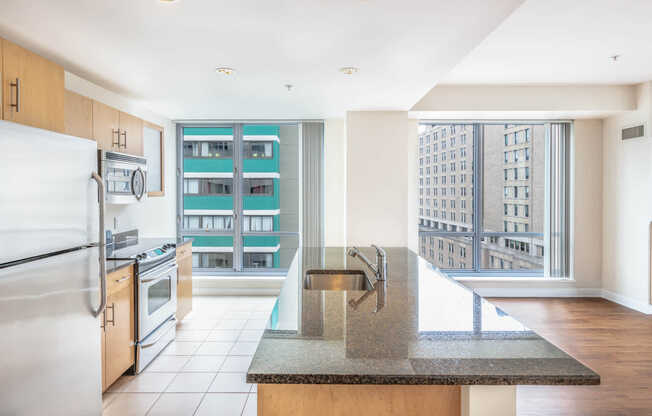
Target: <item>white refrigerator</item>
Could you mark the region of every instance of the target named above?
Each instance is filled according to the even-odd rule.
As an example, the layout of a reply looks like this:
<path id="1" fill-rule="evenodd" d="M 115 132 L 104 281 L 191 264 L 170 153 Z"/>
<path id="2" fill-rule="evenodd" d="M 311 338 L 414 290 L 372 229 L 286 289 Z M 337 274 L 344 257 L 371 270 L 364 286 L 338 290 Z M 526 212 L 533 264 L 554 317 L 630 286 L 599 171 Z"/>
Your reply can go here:
<path id="1" fill-rule="evenodd" d="M 100 317 L 106 300 L 103 224 L 103 198 L 101 180 L 97 175 L 97 157 L 96 142 L 8 122 L 0 121 L 0 415 L 100 415 L 102 411 L 101 394 L 101 358 Z"/>

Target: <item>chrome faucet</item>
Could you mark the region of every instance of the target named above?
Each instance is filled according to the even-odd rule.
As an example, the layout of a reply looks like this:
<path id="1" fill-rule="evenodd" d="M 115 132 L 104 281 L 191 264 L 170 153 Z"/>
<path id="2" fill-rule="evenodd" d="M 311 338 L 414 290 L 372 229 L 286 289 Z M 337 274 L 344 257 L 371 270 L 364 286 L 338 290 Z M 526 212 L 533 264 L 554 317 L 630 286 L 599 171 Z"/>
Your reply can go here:
<path id="1" fill-rule="evenodd" d="M 348 255 L 354 258 L 357 257 L 364 263 L 368 266 L 368 267 L 373 273 L 377 281 L 386 281 L 387 273 L 387 263 L 386 252 L 381 248 L 375 245 L 371 245 L 376 251 L 376 264 L 372 264 L 366 256 L 360 252 L 360 250 L 356 247 L 351 247 L 347 252 Z"/>

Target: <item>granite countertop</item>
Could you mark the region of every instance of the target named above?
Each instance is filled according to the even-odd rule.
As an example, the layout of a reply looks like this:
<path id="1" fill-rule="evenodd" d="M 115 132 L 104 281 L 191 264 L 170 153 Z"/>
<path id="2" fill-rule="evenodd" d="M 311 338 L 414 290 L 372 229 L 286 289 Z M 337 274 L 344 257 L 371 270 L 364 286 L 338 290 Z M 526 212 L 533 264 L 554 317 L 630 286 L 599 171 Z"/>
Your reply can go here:
<path id="1" fill-rule="evenodd" d="M 346 255 L 345 248 L 302 248 L 292 265 L 247 374 L 247 383 L 313 384 L 437 384 L 460 385 L 593 385 L 601 383 L 599 375 L 466 287 L 451 279 L 407 248 L 387 248 L 388 274 L 385 286 L 375 283 L 373 277 L 368 275 L 376 287 L 373 292 L 351 291 L 324 291 L 303 289 L 303 277 L 309 269 L 352 269 L 368 271 L 363 263 Z M 370 259 L 375 259 L 375 250 L 362 247 L 361 251 Z"/>
<path id="2" fill-rule="evenodd" d="M 106 273 L 108 274 L 123 268 L 134 264 L 136 260 L 107 260 L 106 263 Z"/>

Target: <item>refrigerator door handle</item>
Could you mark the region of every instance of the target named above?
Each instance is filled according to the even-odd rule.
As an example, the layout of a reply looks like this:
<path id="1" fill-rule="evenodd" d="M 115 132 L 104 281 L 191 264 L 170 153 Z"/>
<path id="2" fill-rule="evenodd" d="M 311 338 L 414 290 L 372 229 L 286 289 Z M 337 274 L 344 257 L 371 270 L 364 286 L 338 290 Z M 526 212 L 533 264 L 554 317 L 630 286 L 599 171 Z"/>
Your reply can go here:
<path id="1" fill-rule="evenodd" d="M 107 301 L 106 278 L 106 259 L 105 236 L 104 220 L 105 202 L 105 191 L 103 179 L 96 172 L 92 172 L 92 178 L 98 183 L 99 214 L 99 249 L 100 271 L 100 287 L 101 297 L 100 304 L 97 310 L 93 311 L 95 317 L 97 317 L 105 310 Z"/>

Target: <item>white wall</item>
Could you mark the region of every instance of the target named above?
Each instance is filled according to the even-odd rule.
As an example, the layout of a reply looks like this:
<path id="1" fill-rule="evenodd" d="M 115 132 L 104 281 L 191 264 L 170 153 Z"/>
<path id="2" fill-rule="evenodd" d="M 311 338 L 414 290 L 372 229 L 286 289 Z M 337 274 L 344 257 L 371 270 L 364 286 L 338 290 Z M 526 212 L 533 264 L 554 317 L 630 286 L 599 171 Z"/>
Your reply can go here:
<path id="1" fill-rule="evenodd" d="M 416 185 L 409 183 L 414 180 L 415 158 L 414 149 L 416 145 L 416 122 L 408 120 L 407 111 L 357 111 L 347 113 L 346 128 L 347 133 L 346 162 L 346 234 L 348 244 L 365 246 L 371 244 L 390 246 L 415 246 L 416 209 L 408 201 L 412 198 L 416 198 Z"/>
<path id="2" fill-rule="evenodd" d="M 144 203 L 125 205 L 107 205 L 105 227 L 116 232 L 120 232 L 136 228 L 140 229 L 140 235 L 144 237 L 174 237 L 176 233 L 175 219 L 176 211 L 176 138 L 175 125 L 168 119 L 157 115 L 140 106 L 137 101 L 123 97 L 83 79 L 71 73 L 65 72 L 65 87 L 69 90 L 104 103 L 120 110 L 126 112 L 163 127 L 165 140 L 165 197 L 148 198 Z M 118 228 L 114 229 L 114 218 L 117 219 Z"/>
<path id="3" fill-rule="evenodd" d="M 641 122 L 649 122 L 652 111 L 651 102 L 652 86 L 649 82 L 637 86 L 637 111 L 622 115 L 606 118 L 603 127 L 603 184 L 604 188 L 603 201 L 603 285 L 606 296 L 630 305 L 640 310 L 648 309 L 651 314 L 652 309 L 649 305 L 650 295 L 649 261 L 650 240 L 649 229 L 652 218 L 652 194 L 649 189 L 652 182 L 652 141 L 648 132 L 648 138 L 628 140 L 624 142 L 620 140 L 620 132 L 622 127 Z"/>
<path id="4" fill-rule="evenodd" d="M 340 118 L 325 119 L 324 144 L 324 171 L 325 175 L 324 182 L 324 231 L 325 246 L 346 246 L 346 240 L 346 133 L 345 120 Z"/>

